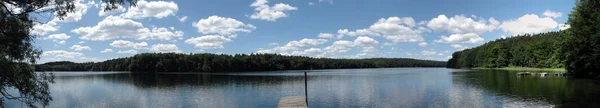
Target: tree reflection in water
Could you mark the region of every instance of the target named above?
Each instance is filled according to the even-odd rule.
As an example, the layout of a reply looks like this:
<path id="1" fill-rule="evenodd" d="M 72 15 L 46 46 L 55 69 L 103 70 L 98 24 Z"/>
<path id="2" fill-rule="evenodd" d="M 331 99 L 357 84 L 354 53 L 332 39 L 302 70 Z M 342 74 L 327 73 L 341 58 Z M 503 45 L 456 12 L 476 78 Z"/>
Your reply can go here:
<path id="1" fill-rule="evenodd" d="M 1 95 L 0 102 L 1 100 L 0 107 L 4 107 L 5 101 L 8 100 L 17 100 L 22 102 L 29 107 L 47 106 L 52 99 L 49 93 L 49 83 L 53 83 L 54 76 L 52 74 L 42 73 L 36 73 L 30 65 L 22 63 L 15 63 L 0 61 L 0 91 Z"/>

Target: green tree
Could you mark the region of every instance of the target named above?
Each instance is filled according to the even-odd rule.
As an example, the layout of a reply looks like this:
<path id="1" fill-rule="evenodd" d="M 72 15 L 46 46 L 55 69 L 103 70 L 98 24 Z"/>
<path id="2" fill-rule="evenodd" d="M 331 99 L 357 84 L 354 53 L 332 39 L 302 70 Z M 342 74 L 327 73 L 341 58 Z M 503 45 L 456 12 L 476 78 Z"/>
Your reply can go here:
<path id="1" fill-rule="evenodd" d="M 47 105 L 52 98 L 48 95 L 48 83 L 52 82 L 51 77 L 45 74 L 36 74 L 32 68 L 42 51 L 38 48 L 32 45 L 35 36 L 29 34 L 34 24 L 39 23 L 31 13 L 53 13 L 53 15 L 60 19 L 66 16 L 67 13 L 75 11 L 74 0 L 0 0 L 0 92 L 1 94 L 0 101 L 4 101 L 4 99 L 14 99 L 22 101 L 30 107 L 36 107 L 35 104 Z M 109 10 L 117 8 L 117 5 L 124 4 L 135 4 L 136 0 L 102 0 L 104 3 L 110 4 L 103 8 Z M 18 90 L 20 94 L 17 96 L 6 91 L 8 88 L 13 88 Z M 3 102 L 0 106 L 3 107 Z"/>
<path id="2" fill-rule="evenodd" d="M 572 74 L 576 77 L 583 77 L 600 78 L 600 1 L 596 0 L 578 0 L 575 7 L 571 14 L 569 14 L 569 18 L 568 22 L 571 26 L 570 30 L 571 36 L 566 39 L 566 43 L 563 49 L 563 53 L 565 53 L 566 57 L 565 65 L 568 72 Z"/>

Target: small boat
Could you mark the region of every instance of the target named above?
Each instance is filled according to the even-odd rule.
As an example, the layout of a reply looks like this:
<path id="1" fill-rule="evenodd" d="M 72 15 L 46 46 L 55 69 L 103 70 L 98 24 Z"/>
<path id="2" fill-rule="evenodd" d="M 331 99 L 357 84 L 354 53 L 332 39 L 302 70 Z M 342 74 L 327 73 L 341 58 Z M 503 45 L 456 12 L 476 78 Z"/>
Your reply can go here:
<path id="1" fill-rule="evenodd" d="M 564 72 L 555 72 L 554 75 L 557 76 L 565 76 L 568 75 Z"/>
<path id="2" fill-rule="evenodd" d="M 544 73 L 537 73 L 541 76 L 545 76 L 549 73 L 546 72 L 542 72 Z"/>
<path id="3" fill-rule="evenodd" d="M 531 75 L 531 73 L 529 72 L 521 72 L 517 73 L 517 75 Z"/>

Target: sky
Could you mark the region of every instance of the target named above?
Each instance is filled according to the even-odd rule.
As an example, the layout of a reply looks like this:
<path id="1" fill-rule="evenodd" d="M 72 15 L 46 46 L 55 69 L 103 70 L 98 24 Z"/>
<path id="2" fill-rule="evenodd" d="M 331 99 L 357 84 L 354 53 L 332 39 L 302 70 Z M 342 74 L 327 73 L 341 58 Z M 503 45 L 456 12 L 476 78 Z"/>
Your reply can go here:
<path id="1" fill-rule="evenodd" d="M 113 10 L 103 11 L 104 4 L 99 0 L 76 0 L 75 11 L 62 19 L 53 17 L 53 13 L 41 14 L 33 16 L 40 22 L 33 27 L 31 34 L 36 36 L 34 45 L 44 50 L 38 63 L 55 61 L 96 62 L 115 58 L 128 57 L 140 53 L 166 52 L 189 53 L 243 54 L 260 53 L 275 53 L 285 55 L 297 55 L 315 57 L 340 58 L 410 58 L 447 61 L 453 52 L 478 46 L 490 41 L 502 38 L 509 38 L 520 34 L 537 33 L 562 30 L 570 27 L 566 23 L 568 16 L 575 4 L 573 0 L 180 0 L 170 1 L 140 0 L 136 7 L 124 6 Z"/>

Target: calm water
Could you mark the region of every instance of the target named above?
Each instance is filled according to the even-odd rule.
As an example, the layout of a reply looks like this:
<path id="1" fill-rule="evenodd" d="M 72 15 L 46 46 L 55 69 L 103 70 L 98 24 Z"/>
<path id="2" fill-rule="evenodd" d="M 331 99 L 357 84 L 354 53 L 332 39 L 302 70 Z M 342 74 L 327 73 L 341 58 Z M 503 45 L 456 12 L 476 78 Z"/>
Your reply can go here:
<path id="1" fill-rule="evenodd" d="M 579 80 L 560 77 L 549 77 L 517 76 L 515 71 L 474 71 L 456 70 L 441 68 L 383 68 L 381 69 L 347 69 L 310 71 L 308 79 L 308 87 L 309 107 L 323 108 L 336 107 L 457 107 L 461 108 L 480 107 L 490 108 L 495 107 L 599 107 L 600 83 L 588 80 Z M 89 107 L 104 107 L 108 108 L 125 107 L 157 107 L 164 108 L 187 107 L 218 108 L 252 107 L 263 108 L 276 107 L 280 97 L 287 96 L 304 95 L 304 77 L 302 71 L 280 71 L 274 72 L 215 74 L 145 74 L 102 72 L 55 72 L 55 83 L 50 84 L 52 100 L 49 107 L 70 107 L 74 108 Z M 14 101 L 6 101 L 6 107 L 20 107 L 21 103 Z"/>

